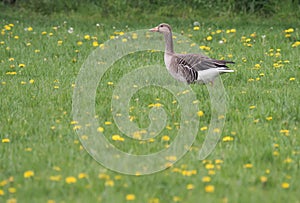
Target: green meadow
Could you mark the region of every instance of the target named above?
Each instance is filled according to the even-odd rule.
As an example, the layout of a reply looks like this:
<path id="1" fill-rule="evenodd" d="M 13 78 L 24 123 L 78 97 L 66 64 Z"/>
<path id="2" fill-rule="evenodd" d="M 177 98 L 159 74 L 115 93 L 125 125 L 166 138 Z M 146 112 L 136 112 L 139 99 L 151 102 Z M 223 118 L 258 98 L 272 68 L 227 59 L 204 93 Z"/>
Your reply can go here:
<path id="1" fill-rule="evenodd" d="M 117 16 L 98 14 L 95 8 L 90 10 L 44 14 L 6 5 L 1 2 L 0 13 L 0 124 L 0 202 L 41 202 L 50 203 L 73 202 L 102 202 L 171 203 L 218 202 L 222 203 L 241 202 L 300 202 L 300 128 L 300 27 L 299 18 L 291 13 L 278 12 L 275 16 L 264 16 L 257 14 L 215 15 L 211 18 L 200 14 L 193 16 L 196 11 L 184 15 L 180 12 L 171 15 L 164 15 L 165 8 L 152 13 L 144 13 L 139 17 L 139 10 L 134 10 L 131 15 Z M 195 102 L 200 110 L 194 113 L 199 119 L 197 138 L 186 154 L 174 164 L 162 171 L 148 175 L 128 175 L 110 170 L 93 159 L 83 147 L 81 140 L 89 139 L 88 135 L 79 137 L 76 131 L 83 127 L 73 118 L 72 107 L 72 100 L 77 78 L 81 68 L 89 55 L 96 49 L 106 49 L 105 44 L 108 40 L 115 40 L 135 30 L 152 28 L 162 22 L 170 23 L 174 31 L 191 40 L 190 46 L 213 58 L 231 60 L 236 63 L 229 66 L 236 72 L 221 76 L 227 97 L 227 113 L 225 118 L 225 124 L 216 147 L 210 155 L 203 160 L 198 160 L 198 152 L 202 146 L 208 131 L 212 113 L 208 90 L 205 85 L 191 84 L 191 88 L 197 95 Z M 130 120 L 142 128 L 147 128 L 150 122 L 148 117 L 152 108 L 164 108 L 167 116 L 167 126 L 155 138 L 143 141 L 139 140 L 139 133 L 134 140 L 120 131 L 114 121 L 111 106 L 113 93 L 123 75 L 144 65 L 155 64 L 164 65 L 162 52 L 152 51 L 144 51 L 130 54 L 116 61 L 99 81 L 95 105 L 96 117 L 99 123 L 98 131 L 103 133 L 108 141 L 122 151 L 135 154 L 149 154 L 168 148 L 174 140 L 180 127 L 181 108 L 174 95 L 160 87 L 152 86 L 141 89 L 132 96 L 128 109 Z"/>

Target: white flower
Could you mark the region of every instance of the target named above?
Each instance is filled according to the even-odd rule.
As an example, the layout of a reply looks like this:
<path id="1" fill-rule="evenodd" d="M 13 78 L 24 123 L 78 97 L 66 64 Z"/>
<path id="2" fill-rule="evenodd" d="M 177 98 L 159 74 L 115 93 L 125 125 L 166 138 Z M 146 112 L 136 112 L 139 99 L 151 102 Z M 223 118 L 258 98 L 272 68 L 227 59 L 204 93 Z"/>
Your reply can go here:
<path id="1" fill-rule="evenodd" d="M 69 34 L 73 33 L 74 30 L 71 26 L 68 30 L 68 33 L 71 33 Z"/>

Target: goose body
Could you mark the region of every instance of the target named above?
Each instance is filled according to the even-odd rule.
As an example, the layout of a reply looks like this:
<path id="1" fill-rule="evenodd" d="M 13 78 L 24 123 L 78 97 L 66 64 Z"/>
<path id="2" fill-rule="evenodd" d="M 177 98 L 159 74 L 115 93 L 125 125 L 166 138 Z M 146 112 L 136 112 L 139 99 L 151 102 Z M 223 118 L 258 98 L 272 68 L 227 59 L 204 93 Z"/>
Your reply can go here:
<path id="1" fill-rule="evenodd" d="M 149 31 L 163 33 L 165 41 L 165 46 L 164 61 L 169 73 L 176 79 L 182 82 L 185 82 L 189 84 L 197 82 L 200 83 L 213 83 L 214 79 L 220 74 L 225 73 L 234 72 L 234 70 L 229 69 L 226 64 L 229 63 L 235 63 L 231 61 L 213 59 L 201 54 L 178 54 L 174 52 L 173 45 L 172 31 L 170 25 L 163 23 L 154 28 Z"/>

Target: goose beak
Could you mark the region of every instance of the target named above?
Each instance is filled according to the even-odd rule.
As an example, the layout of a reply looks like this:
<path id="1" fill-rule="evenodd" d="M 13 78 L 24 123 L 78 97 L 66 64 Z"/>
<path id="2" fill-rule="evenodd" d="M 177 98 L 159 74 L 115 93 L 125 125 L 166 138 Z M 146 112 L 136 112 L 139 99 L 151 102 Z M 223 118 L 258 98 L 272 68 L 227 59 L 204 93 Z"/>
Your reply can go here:
<path id="1" fill-rule="evenodd" d="M 159 28 L 158 30 L 158 27 L 154 27 L 154 28 L 148 30 L 151 32 L 158 32 Z"/>

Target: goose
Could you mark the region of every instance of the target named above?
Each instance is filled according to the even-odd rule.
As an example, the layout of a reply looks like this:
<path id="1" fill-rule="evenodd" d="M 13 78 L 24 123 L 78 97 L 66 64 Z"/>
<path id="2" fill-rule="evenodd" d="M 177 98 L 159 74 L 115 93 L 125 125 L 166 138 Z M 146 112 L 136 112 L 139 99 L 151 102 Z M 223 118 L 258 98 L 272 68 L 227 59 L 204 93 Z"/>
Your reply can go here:
<path id="1" fill-rule="evenodd" d="M 229 63 L 234 63 L 233 61 L 221 60 L 213 59 L 201 54 L 179 54 L 174 52 L 173 45 L 172 31 L 171 26 L 165 23 L 162 23 L 148 31 L 161 33 L 164 35 L 165 45 L 164 60 L 166 67 L 168 71 L 175 79 L 188 84 L 195 83 L 205 84 L 209 83 L 213 84 L 215 78 L 219 76 L 219 74 L 226 73 L 234 72 L 234 70 L 229 69 L 226 64 Z"/>

